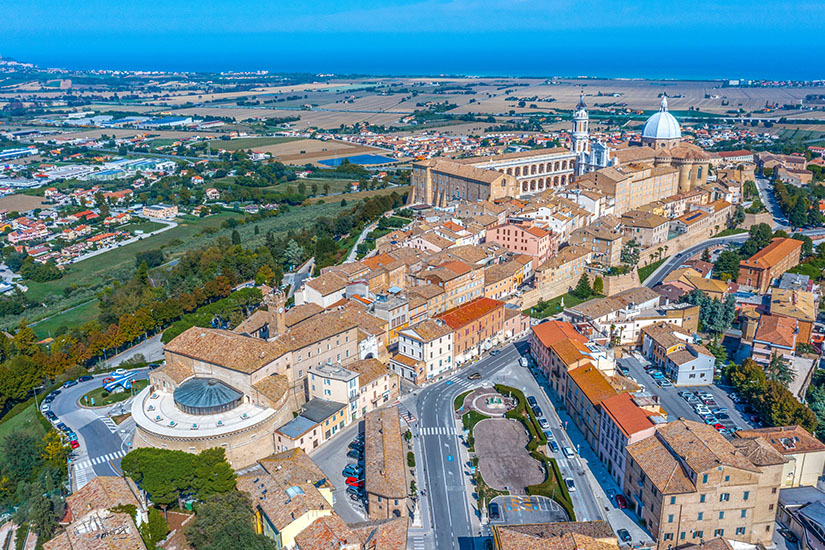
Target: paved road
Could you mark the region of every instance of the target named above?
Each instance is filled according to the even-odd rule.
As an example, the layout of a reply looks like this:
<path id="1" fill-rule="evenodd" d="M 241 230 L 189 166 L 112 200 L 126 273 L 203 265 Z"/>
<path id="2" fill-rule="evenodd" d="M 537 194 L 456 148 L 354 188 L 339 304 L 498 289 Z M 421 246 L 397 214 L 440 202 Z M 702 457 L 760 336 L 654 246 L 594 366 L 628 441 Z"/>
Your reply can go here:
<path id="1" fill-rule="evenodd" d="M 158 361 L 163 359 L 163 344 L 161 341 L 162 332 L 139 343 L 123 352 L 108 359 L 105 364 L 109 367 L 115 367 L 139 354 L 143 356 L 145 361 L 149 362 Z"/>
<path id="2" fill-rule="evenodd" d="M 289 293 L 287 299 L 293 295 L 301 286 L 306 279 L 310 277 L 315 264 L 315 260 L 314 257 L 308 260 L 298 271 L 285 274 L 284 280 L 284 284 L 290 285 Z"/>
<path id="3" fill-rule="evenodd" d="M 103 375 L 98 375 L 91 380 L 63 390 L 51 404 L 51 410 L 78 435 L 80 447 L 73 452 L 71 459 L 72 464 L 73 490 L 78 489 L 94 477 L 106 475 L 120 475 L 120 459 L 128 452 L 135 425 L 131 418 L 116 426 L 107 415 L 108 411 L 115 415 L 122 410 L 129 411 L 128 400 L 110 407 L 95 409 L 81 407 L 77 402 L 82 395 L 100 386 Z M 148 369 L 141 369 L 136 379 L 147 379 Z"/>

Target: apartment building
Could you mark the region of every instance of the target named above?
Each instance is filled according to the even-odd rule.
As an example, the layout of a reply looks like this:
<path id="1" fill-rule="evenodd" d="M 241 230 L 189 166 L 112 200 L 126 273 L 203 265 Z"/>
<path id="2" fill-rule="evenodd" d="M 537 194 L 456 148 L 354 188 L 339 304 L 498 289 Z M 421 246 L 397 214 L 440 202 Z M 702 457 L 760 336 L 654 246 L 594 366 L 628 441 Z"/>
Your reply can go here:
<path id="1" fill-rule="evenodd" d="M 629 393 L 622 393 L 603 400 L 600 404 L 601 412 L 598 449 L 596 451 L 600 459 L 605 465 L 609 474 L 619 486 L 620 491 L 624 491 L 627 458 L 626 447 L 653 435 L 655 431 L 656 424 L 664 422 L 664 418 L 657 413 L 650 412 L 638 406 Z"/>
<path id="2" fill-rule="evenodd" d="M 365 475 L 365 490 L 368 501 L 368 515 L 370 520 L 382 520 L 403 517 L 407 510 L 406 500 L 408 487 L 406 476 L 407 469 L 403 449 L 400 421 L 397 406 L 368 413 L 365 418 L 365 451 L 364 455 Z"/>
<path id="3" fill-rule="evenodd" d="M 545 261 L 558 251 L 558 237 L 554 233 L 538 227 L 527 225 L 522 225 L 510 223 L 495 227 L 486 231 L 486 241 L 491 242 L 496 242 L 512 252 L 519 254 L 526 254 L 535 258 L 540 263 Z"/>
<path id="4" fill-rule="evenodd" d="M 504 302 L 484 297 L 479 297 L 465 304 L 449 310 L 436 317 L 453 330 L 454 362 L 461 363 L 480 354 L 483 349 L 503 337 L 504 309 Z"/>
<path id="5" fill-rule="evenodd" d="M 737 284 L 753 288 L 757 293 L 765 294 L 775 278 L 779 277 L 788 270 L 799 264 L 803 242 L 789 238 L 774 238 L 769 245 L 746 260 L 740 261 L 740 271 L 737 280 Z"/>
<path id="6" fill-rule="evenodd" d="M 623 214 L 621 218 L 625 241 L 633 240 L 643 248 L 646 248 L 660 244 L 667 240 L 670 223 L 668 219 L 662 216 L 652 213 L 639 210 L 632 210 Z"/>
<path id="7" fill-rule="evenodd" d="M 147 206 L 143 207 L 143 216 L 148 218 L 171 219 L 175 218 L 178 214 L 178 207 L 174 205 L 158 204 Z"/>
<path id="8" fill-rule="evenodd" d="M 567 292 L 575 287 L 582 274 L 586 272 L 587 265 L 593 260 L 593 253 L 589 247 L 582 245 L 571 245 L 560 249 L 558 253 L 547 261 L 537 267 L 535 276 L 536 288 L 540 290 L 543 297 L 555 297 Z"/>
<path id="9" fill-rule="evenodd" d="M 687 386 L 710 385 L 713 381 L 715 369 L 715 356 L 703 346 L 693 342 L 693 335 L 688 331 L 667 323 L 658 323 L 641 329 L 642 337 L 642 353 L 670 379 L 675 386 Z"/>
<path id="10" fill-rule="evenodd" d="M 416 286 L 429 284 L 439 286 L 444 292 L 444 307 L 449 310 L 484 295 L 484 280 L 483 271 L 472 267 L 463 262 L 456 260 L 449 260 L 421 271 L 414 276 Z"/>
<path id="11" fill-rule="evenodd" d="M 567 382 L 562 396 L 568 413 L 584 435 L 587 442 L 594 450 L 599 448 L 601 422 L 600 421 L 600 404 L 604 401 L 620 394 L 612 385 L 608 377 L 592 364 L 588 362 L 580 366 L 561 374 L 567 377 Z"/>
<path id="12" fill-rule="evenodd" d="M 619 219 L 614 216 L 603 216 L 587 226 L 576 230 L 571 233 L 569 243 L 573 245 L 578 245 L 588 248 L 592 253 L 592 261 L 601 263 L 607 266 L 618 266 L 621 262 L 621 255 L 623 236 Z"/>
<path id="13" fill-rule="evenodd" d="M 658 426 L 654 435 L 626 446 L 628 458 L 624 491 L 632 507 L 646 525 L 659 545 L 663 547 L 699 542 L 704 539 L 719 537 L 751 544 L 771 545 L 779 488 L 785 461 L 781 454 L 760 438 L 727 440 L 711 426 L 682 419 Z"/>
<path id="14" fill-rule="evenodd" d="M 348 422 L 362 417 L 369 412 L 397 397 L 400 391 L 400 377 L 376 358 L 356 360 L 345 367 L 326 364 L 310 367 L 308 380 L 310 398 L 319 398 L 347 404 Z"/>
<path id="15" fill-rule="evenodd" d="M 484 296 L 489 298 L 498 299 L 505 299 L 517 290 L 523 279 L 523 270 L 524 266 L 515 260 L 511 260 L 489 266 L 484 271 Z"/>
<path id="16" fill-rule="evenodd" d="M 437 320 L 428 319 L 399 332 L 398 339 L 398 353 L 390 360 L 390 369 L 403 378 L 420 385 L 451 370 L 454 366 L 453 357 L 454 350 L 452 329 L 447 324 Z"/>
<path id="17" fill-rule="evenodd" d="M 785 458 L 781 481 L 781 487 L 817 486 L 820 478 L 825 470 L 825 445 L 800 425 L 771 427 L 737 431 L 734 436 L 746 439 L 757 437 L 762 439 L 770 445 Z"/>

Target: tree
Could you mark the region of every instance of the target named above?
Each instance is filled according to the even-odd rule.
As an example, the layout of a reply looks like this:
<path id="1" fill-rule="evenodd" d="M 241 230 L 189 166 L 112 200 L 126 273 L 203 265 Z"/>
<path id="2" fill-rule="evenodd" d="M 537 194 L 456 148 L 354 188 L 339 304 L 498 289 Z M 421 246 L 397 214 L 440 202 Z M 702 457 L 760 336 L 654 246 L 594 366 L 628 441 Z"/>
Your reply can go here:
<path id="1" fill-rule="evenodd" d="M 255 278 L 255 284 L 259 286 L 263 284 L 271 285 L 275 275 L 273 270 L 270 266 L 265 264 L 260 267 L 257 272 Z"/>
<path id="2" fill-rule="evenodd" d="M 788 220 L 793 227 L 802 227 L 808 224 L 808 218 L 807 214 L 808 208 L 804 199 L 805 198 L 799 197 L 791 210 Z"/>
<path id="3" fill-rule="evenodd" d="M 289 266 L 297 266 L 302 262 L 305 256 L 305 251 L 297 243 L 293 238 L 287 244 L 284 254 L 286 261 Z"/>
<path id="4" fill-rule="evenodd" d="M 162 513 L 158 510 L 154 508 L 150 508 L 148 512 L 148 518 L 146 522 L 140 525 L 139 530 L 141 536 L 147 548 L 155 548 L 157 544 L 164 540 L 169 532 L 169 527 Z"/>
<path id="5" fill-rule="evenodd" d="M 592 291 L 587 274 L 582 274 L 575 288 L 571 293 L 574 296 L 581 299 L 586 299 L 592 295 Z"/>
<path id="6" fill-rule="evenodd" d="M 283 267 L 279 264 L 276 264 L 273 270 L 273 286 L 278 287 L 282 285 L 284 277 Z"/>
<path id="7" fill-rule="evenodd" d="M 34 495 L 29 504 L 28 517 L 30 523 L 34 525 L 39 536 L 44 539 L 49 539 L 57 526 L 57 517 L 53 501 L 48 497 L 41 494 Z"/>
<path id="8" fill-rule="evenodd" d="M 3 475 L 9 477 L 14 483 L 30 480 L 37 469 L 41 464 L 41 457 L 38 447 L 38 439 L 30 433 L 22 430 L 17 430 L 12 432 L 0 441 L 0 453 L 4 458 L 1 466 Z"/>
<path id="9" fill-rule="evenodd" d="M 787 387 L 795 378 L 795 374 L 789 365 L 788 361 L 784 356 L 774 352 L 768 365 L 765 370 L 767 379 L 780 382 Z"/>
<path id="10" fill-rule="evenodd" d="M 254 511 L 247 495 L 237 491 L 214 496 L 199 505 L 196 517 L 185 530 L 187 540 L 195 550 L 229 550 L 240 548 L 255 550 L 276 550 L 276 544 L 265 536 L 256 534 L 253 529 L 253 517 Z"/>
<path id="11" fill-rule="evenodd" d="M 713 277 L 722 280 L 736 280 L 738 276 L 741 258 L 737 252 L 730 250 L 724 250 L 718 257 L 713 269 Z"/>
<path id="12" fill-rule="evenodd" d="M 64 441 L 62 436 L 55 430 L 51 428 L 46 434 L 41 442 L 41 458 L 43 462 L 54 469 L 59 471 L 66 467 L 66 461 L 71 450 L 69 446 Z"/>
<path id="13" fill-rule="evenodd" d="M 621 253 L 621 262 L 633 266 L 638 264 L 640 257 L 640 245 L 634 240 L 630 240 L 623 246 Z"/>
<path id="14" fill-rule="evenodd" d="M 194 479 L 198 499 L 204 500 L 218 494 L 227 493 L 235 489 L 236 479 L 235 474 L 226 459 L 224 449 L 217 447 L 205 450 L 198 454 L 195 463 Z"/>
<path id="15" fill-rule="evenodd" d="M 238 231 L 237 230 L 233 230 L 231 234 L 231 241 L 233 245 L 240 245 L 241 243 L 241 237 Z"/>
<path id="16" fill-rule="evenodd" d="M 741 224 L 745 221 L 746 213 L 744 208 L 741 204 L 736 206 L 734 213 L 730 220 L 729 227 L 734 228 Z"/>
<path id="17" fill-rule="evenodd" d="M 813 240 L 808 236 L 798 232 L 792 235 L 792 238 L 803 242 L 802 251 L 802 256 L 810 256 L 813 252 Z"/>
<path id="18" fill-rule="evenodd" d="M 167 509 L 176 503 L 181 492 L 192 488 L 194 479 L 193 455 L 180 451 L 173 451 L 151 448 L 140 448 L 132 451 L 123 457 L 121 464 L 124 474 L 130 477 L 148 493 L 153 502 Z"/>
<path id="19" fill-rule="evenodd" d="M 600 295 L 604 293 L 604 281 L 602 277 L 598 276 L 594 278 L 593 287 L 593 292 Z"/>
<path id="20" fill-rule="evenodd" d="M 711 258 L 709 248 L 705 248 L 702 252 L 700 259 L 702 261 L 706 262 L 710 262 Z"/>

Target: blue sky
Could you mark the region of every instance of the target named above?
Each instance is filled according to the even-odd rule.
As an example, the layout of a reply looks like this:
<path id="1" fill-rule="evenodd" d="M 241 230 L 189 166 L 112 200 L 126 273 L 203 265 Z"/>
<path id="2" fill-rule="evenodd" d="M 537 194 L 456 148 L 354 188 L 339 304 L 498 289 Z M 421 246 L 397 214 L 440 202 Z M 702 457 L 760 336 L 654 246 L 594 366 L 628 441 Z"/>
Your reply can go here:
<path id="1" fill-rule="evenodd" d="M 668 0 L 452 0 L 314 1 L 205 0 L 1 0 L 0 5 L 0 54 L 49 66 L 185 70 L 253 70 L 357 73 L 606 76 L 696 78 L 708 77 L 825 78 L 825 42 L 822 38 L 825 1 L 782 2 L 727 0 L 676 2 Z"/>

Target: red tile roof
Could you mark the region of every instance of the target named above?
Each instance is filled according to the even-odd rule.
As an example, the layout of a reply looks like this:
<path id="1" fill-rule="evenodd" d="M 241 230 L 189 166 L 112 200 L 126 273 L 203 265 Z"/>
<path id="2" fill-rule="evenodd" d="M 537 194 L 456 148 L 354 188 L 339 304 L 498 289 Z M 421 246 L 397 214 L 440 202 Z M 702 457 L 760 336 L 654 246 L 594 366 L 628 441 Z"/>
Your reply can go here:
<path id="1" fill-rule="evenodd" d="M 437 317 L 441 319 L 450 327 L 455 330 L 481 318 L 495 310 L 504 307 L 504 302 L 485 297 L 479 297 L 467 303 L 447 311 Z"/>
<path id="2" fill-rule="evenodd" d="M 623 432 L 628 437 L 638 432 L 649 428 L 653 426 L 646 411 L 635 404 L 629 394 L 625 393 L 606 399 L 601 402 L 602 409 L 610 416 Z"/>
<path id="3" fill-rule="evenodd" d="M 532 327 L 532 330 L 543 344 L 548 348 L 561 341 L 567 339 L 577 340 L 582 343 L 586 343 L 589 340 L 585 336 L 578 332 L 571 323 L 559 321 L 548 321 Z"/>
<path id="4" fill-rule="evenodd" d="M 748 259 L 741 262 L 741 266 L 748 267 L 769 268 L 774 266 L 788 256 L 794 254 L 799 255 L 803 242 L 789 238 L 774 238 L 769 245 Z"/>

